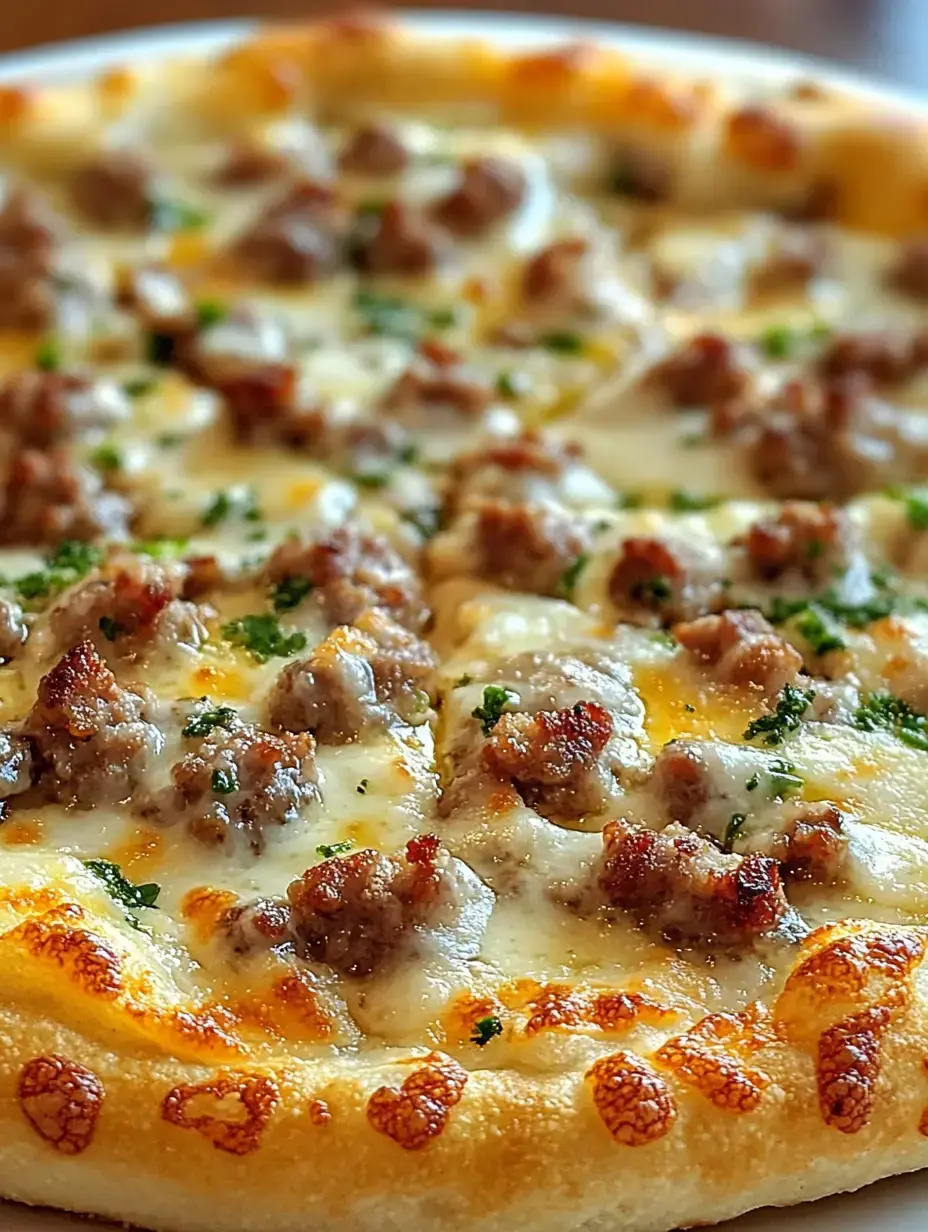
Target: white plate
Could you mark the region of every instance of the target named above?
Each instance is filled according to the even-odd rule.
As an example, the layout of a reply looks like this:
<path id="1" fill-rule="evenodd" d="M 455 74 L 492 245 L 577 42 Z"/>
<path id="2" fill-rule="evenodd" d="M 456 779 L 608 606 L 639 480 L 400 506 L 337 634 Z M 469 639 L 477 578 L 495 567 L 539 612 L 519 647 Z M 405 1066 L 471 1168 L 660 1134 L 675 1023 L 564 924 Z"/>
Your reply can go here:
<path id="1" fill-rule="evenodd" d="M 523 15 L 407 12 L 403 18 L 413 26 L 444 37 L 485 35 L 507 45 L 531 45 L 567 39 L 590 39 L 621 45 L 642 59 L 682 66 L 701 73 L 717 73 L 730 80 L 761 82 L 774 88 L 784 81 L 811 74 L 885 101 L 924 108 L 924 101 L 910 92 L 847 72 L 839 66 L 746 42 L 685 35 L 637 26 L 543 18 Z M 0 57 L 0 81 L 20 78 L 73 79 L 127 59 L 153 58 L 217 49 L 237 41 L 253 25 L 248 21 L 172 25 L 43 47 L 27 53 Z M 718 1232 L 925 1232 L 928 1227 L 928 1177 L 923 1173 L 884 1181 L 863 1191 L 796 1208 L 759 1211 L 718 1228 Z M 0 1202 L 0 1232 L 103 1232 L 113 1226 L 40 1210 L 32 1210 Z"/>

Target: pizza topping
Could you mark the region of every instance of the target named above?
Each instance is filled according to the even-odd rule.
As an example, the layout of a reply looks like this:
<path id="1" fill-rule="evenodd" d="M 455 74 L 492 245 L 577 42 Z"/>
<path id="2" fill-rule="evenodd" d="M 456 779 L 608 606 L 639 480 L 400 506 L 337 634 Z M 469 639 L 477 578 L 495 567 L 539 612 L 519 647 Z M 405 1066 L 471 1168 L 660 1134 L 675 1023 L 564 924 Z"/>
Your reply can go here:
<path id="1" fill-rule="evenodd" d="M 574 516 L 549 505 L 513 503 L 503 500 L 482 499 L 474 502 L 460 522 L 430 545 L 429 560 L 432 569 L 438 576 L 459 573 L 463 568 L 506 588 L 534 594 L 557 596 L 562 593 L 561 583 L 565 574 L 584 554 L 589 541 Z"/>
<path id="2" fill-rule="evenodd" d="M 431 348 L 429 354 L 420 354 L 399 378 L 385 396 L 382 403 L 383 410 L 391 414 L 407 414 L 411 412 L 425 412 L 430 419 L 443 409 L 474 419 L 483 413 L 493 400 L 492 391 L 488 385 L 468 372 L 463 366 L 457 363 L 455 356 L 437 355 Z"/>
<path id="3" fill-rule="evenodd" d="M 849 378 L 825 384 L 798 380 L 789 382 L 764 409 L 747 438 L 747 459 L 756 478 L 775 498 L 842 501 L 865 489 L 879 488 L 893 482 L 903 482 L 923 468 L 925 445 L 911 416 L 871 395 L 862 382 Z"/>
<path id="4" fill-rule="evenodd" d="M 738 349 L 732 341 L 720 335 L 705 333 L 693 338 L 651 370 L 648 381 L 665 393 L 671 404 L 677 407 L 707 406 L 740 396 L 747 389 L 748 373 L 742 363 Z"/>
<path id="5" fill-rule="evenodd" d="M 308 582 L 307 598 L 317 604 L 332 625 L 351 624 L 368 608 L 379 608 L 406 627 L 415 630 L 421 628 L 427 617 L 420 581 L 406 562 L 384 537 L 364 534 L 348 525 L 335 530 L 328 539 L 307 544 L 297 539 L 285 540 L 274 552 L 266 565 L 265 580 L 274 587 L 299 578 Z"/>
<path id="6" fill-rule="evenodd" d="M 787 682 L 778 696 L 774 712 L 753 721 L 749 724 L 744 733 L 744 740 L 760 739 L 764 745 L 773 746 L 780 744 L 790 735 L 798 730 L 806 713 L 815 697 L 815 689 L 803 690 Z"/>
<path id="7" fill-rule="evenodd" d="M 837 806 L 826 801 L 800 802 L 791 804 L 784 828 L 774 839 L 766 853 L 781 862 L 785 876 L 792 880 L 807 880 L 829 885 L 839 880 L 845 875 L 849 846 L 845 815 Z"/>
<path id="8" fill-rule="evenodd" d="M 678 1115 L 672 1092 L 664 1080 L 642 1059 L 630 1053 L 619 1052 L 596 1061 L 586 1075 L 593 1083 L 593 1100 L 598 1114 L 614 1139 L 624 1146 L 643 1146 L 667 1135 Z"/>
<path id="9" fill-rule="evenodd" d="M 590 259 L 592 255 L 589 241 L 578 237 L 559 240 L 547 245 L 528 260 L 522 272 L 521 291 L 523 300 L 532 311 L 568 316 L 589 315 L 596 308 L 594 271 Z"/>
<path id="10" fill-rule="evenodd" d="M 43 197 L 27 188 L 14 188 L 8 193 L 0 214 L 0 328 L 36 329 L 47 326 L 53 318 L 57 296 L 53 275 L 64 227 Z"/>
<path id="11" fill-rule="evenodd" d="M 448 238 L 443 231 L 429 220 L 423 212 L 401 201 L 391 201 L 373 215 L 362 217 L 353 246 L 353 258 L 359 269 L 366 274 L 377 277 L 394 275 L 404 277 L 423 277 L 435 270 L 449 252 Z"/>
<path id="12" fill-rule="evenodd" d="M 727 610 L 718 615 L 709 615 L 690 622 L 675 625 L 672 633 L 693 659 L 712 668 L 715 677 L 725 683 L 740 686 L 753 686 L 771 697 L 778 695 L 787 684 L 796 684 L 798 674 L 802 668 L 802 657 L 764 618 L 760 612 L 749 610 Z"/>
<path id="13" fill-rule="evenodd" d="M 181 598 L 186 570 L 179 563 L 160 563 L 138 556 L 125 556 L 106 564 L 88 579 L 66 593 L 49 614 L 50 629 L 59 647 L 71 646 L 84 639 L 92 640 L 107 658 L 133 659 L 157 653 L 170 653 L 178 646 L 196 647 L 206 640 L 207 632 L 197 607 Z"/>
<path id="14" fill-rule="evenodd" d="M 318 645 L 309 658 L 289 665 L 281 672 L 267 702 L 271 724 L 289 731 L 311 731 L 322 744 L 345 743 L 382 729 L 396 719 L 419 724 L 429 717 L 437 659 L 428 644 L 376 611 L 369 611 L 358 618 L 358 627 L 340 627 Z"/>
<path id="15" fill-rule="evenodd" d="M 290 944 L 290 909 L 286 903 L 277 899 L 258 899 L 231 907 L 223 912 L 219 921 L 219 930 L 233 953 L 239 956 L 247 956 Z"/>
<path id="16" fill-rule="evenodd" d="M 573 481 L 578 472 L 586 479 L 593 476 L 583 465 L 581 446 L 530 430 L 511 437 L 490 438 L 471 451 L 457 455 L 450 466 L 446 504 L 449 513 L 457 512 L 465 505 L 482 497 L 538 504 L 543 500 L 568 500 L 574 486 Z"/>
<path id="17" fill-rule="evenodd" d="M 17 1095 L 23 1113 L 35 1132 L 62 1155 L 79 1155 L 91 1145 L 105 1097 L 104 1084 L 92 1070 L 61 1055 L 51 1054 L 34 1058 L 25 1064 L 19 1073 Z"/>
<path id="18" fill-rule="evenodd" d="M 466 1071 L 449 1057 L 433 1053 L 427 1065 L 409 1075 L 403 1082 L 399 1092 L 384 1085 L 373 1092 L 367 1106 L 367 1118 L 374 1129 L 388 1136 L 406 1150 L 419 1150 L 444 1131 L 452 1108 L 461 1100 L 468 1078 Z"/>
<path id="19" fill-rule="evenodd" d="M 471 891 L 469 885 L 435 837 L 427 834 L 410 840 L 401 856 L 392 857 L 367 849 L 323 861 L 308 870 L 287 889 L 298 953 L 311 960 L 329 965 L 345 977 L 364 977 L 385 966 L 401 946 L 407 947 L 419 930 L 452 925 Z"/>
<path id="20" fill-rule="evenodd" d="M 751 271 L 751 290 L 756 296 L 763 297 L 793 293 L 805 288 L 810 281 L 821 276 L 827 271 L 830 261 L 829 245 L 821 229 L 808 226 L 782 225 L 775 234 L 771 251 L 765 260 Z"/>
<path id="21" fill-rule="evenodd" d="M 478 237 L 514 212 L 523 203 L 527 190 L 526 176 L 517 162 L 496 156 L 468 159 L 462 166 L 459 183 L 450 193 L 435 204 L 434 211 L 436 219 L 455 234 L 464 237 Z"/>
<path id="22" fill-rule="evenodd" d="M 879 386 L 895 385 L 908 380 L 922 371 L 928 362 L 928 333 L 922 330 L 874 330 L 865 332 L 838 334 L 822 354 L 819 363 L 820 373 L 829 380 L 851 377 L 868 379 Z"/>
<path id="23" fill-rule="evenodd" d="M 147 229 L 154 220 L 156 200 L 154 168 L 145 156 L 135 150 L 119 148 L 101 151 L 77 168 L 72 177 L 71 188 L 74 202 L 88 220 L 102 227 L 136 230 Z"/>
<path id="24" fill-rule="evenodd" d="M 697 543 L 671 544 L 655 538 L 631 537 L 626 539 L 608 580 L 608 596 L 619 610 L 621 619 L 638 624 L 670 623 L 692 619 L 722 606 L 724 594 L 719 568 L 720 558 Z"/>
<path id="25" fill-rule="evenodd" d="M 116 539 L 125 538 L 130 510 L 128 500 L 119 494 L 106 490 L 98 473 L 75 462 L 66 451 L 57 449 L 46 451 L 25 448 L 16 452 L 10 461 L 0 505 L 0 541 L 10 544 L 56 544 L 63 540 L 90 540 L 103 534 Z"/>
<path id="26" fill-rule="evenodd" d="M 8 732 L 0 732 L 0 802 L 4 809 L 10 797 L 29 790 L 38 775 L 39 768 L 36 762 L 32 745 L 28 738 Z M 0 808 L 0 819 L 4 815 Z"/>
<path id="27" fill-rule="evenodd" d="M 300 284 L 313 283 L 332 274 L 341 260 L 347 228 L 347 217 L 330 187 L 310 180 L 295 182 L 267 206 L 253 224 L 240 235 L 232 247 L 232 258 L 245 274 L 260 281 L 277 284 Z"/>
<path id="28" fill-rule="evenodd" d="M 767 581 L 794 578 L 810 585 L 820 585 L 827 582 L 846 567 L 851 540 L 851 532 L 846 514 L 830 506 L 795 502 L 788 502 L 773 516 L 764 517 L 752 523 L 747 532 L 735 545 L 743 547 L 750 569 L 757 578 Z"/>
<path id="29" fill-rule="evenodd" d="M 215 180 L 218 185 L 231 188 L 246 187 L 272 182 L 285 177 L 291 169 L 291 160 L 285 152 L 274 147 L 257 141 L 239 140 L 228 149 L 215 172 Z"/>
<path id="30" fill-rule="evenodd" d="M 157 726 L 149 720 L 150 701 L 144 692 L 121 688 L 89 640 L 76 644 L 39 683 L 37 700 L 23 723 L 22 734 L 31 739 L 42 767 L 40 786 L 49 799 L 83 808 L 126 802 L 139 789 L 164 742 Z"/>
<path id="31" fill-rule="evenodd" d="M 0 388 L 0 428 L 21 446 L 46 450 L 68 439 L 111 428 L 129 417 L 129 405 L 118 385 L 104 381 L 94 381 L 85 374 L 26 370 L 12 375 Z"/>
<path id="32" fill-rule="evenodd" d="M 239 1156 L 250 1154 L 259 1148 L 262 1135 L 280 1100 L 279 1088 L 273 1079 L 265 1075 L 229 1072 L 220 1074 L 208 1081 L 184 1084 L 174 1088 L 164 1098 L 161 1109 L 162 1117 L 168 1123 L 198 1132 L 217 1149 Z M 193 1111 L 194 1107 L 202 1109 L 209 1101 L 215 1105 L 215 1114 Z M 237 1100 L 238 1108 L 230 1115 L 229 1104 Z"/>
<path id="33" fill-rule="evenodd" d="M 393 176 L 404 170 L 409 161 L 410 155 L 400 135 L 385 123 L 371 121 L 356 129 L 339 154 L 339 166 L 342 171 L 369 176 Z"/>
<path id="34" fill-rule="evenodd" d="M 10 599 L 0 598 L 0 660 L 7 662 L 14 658 L 26 642 L 29 635 L 29 627 L 24 618 L 22 608 Z"/>
<path id="35" fill-rule="evenodd" d="M 578 702 L 574 706 L 554 711 L 540 711 L 532 715 L 521 713 L 502 714 L 490 731 L 483 753 L 484 764 L 493 775 L 511 780 L 527 804 L 549 819 L 568 819 L 601 812 L 614 792 L 614 778 L 608 765 L 603 764 L 601 756 L 613 733 L 613 722 L 609 711 L 595 702 Z"/>
<path id="36" fill-rule="evenodd" d="M 659 831 L 621 819 L 607 824 L 603 832 L 604 852 L 594 870 L 595 885 L 606 905 L 636 914 L 641 923 L 673 942 L 699 942 L 724 948 L 750 945 L 755 939 L 776 929 L 789 910 L 776 861 L 758 854 L 740 855 L 725 854 L 713 843 L 676 822 Z"/>
<path id="37" fill-rule="evenodd" d="M 217 728 L 202 740 L 201 744 L 171 768 L 172 785 L 144 807 L 143 812 L 165 824 L 184 824 L 193 837 L 210 847 L 231 841 L 235 834 L 241 834 L 255 855 L 265 849 L 268 828 L 295 823 L 309 805 L 320 799 L 315 766 L 315 743 L 309 734 L 271 734 L 249 724 L 238 722 L 227 728 Z"/>
<path id="38" fill-rule="evenodd" d="M 120 302 L 135 313 L 146 332 L 172 338 L 175 351 L 180 341 L 192 334 L 198 323 L 202 327 L 205 323 L 198 319 L 198 314 L 186 288 L 176 274 L 168 269 L 156 266 L 143 267 L 125 272 L 120 289 Z"/>

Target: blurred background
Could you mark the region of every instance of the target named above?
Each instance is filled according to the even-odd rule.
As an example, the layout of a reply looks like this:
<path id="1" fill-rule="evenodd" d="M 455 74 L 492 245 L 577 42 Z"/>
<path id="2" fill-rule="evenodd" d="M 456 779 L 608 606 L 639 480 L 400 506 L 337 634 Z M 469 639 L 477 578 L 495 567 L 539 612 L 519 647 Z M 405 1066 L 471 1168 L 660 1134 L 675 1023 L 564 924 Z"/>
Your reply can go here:
<path id="1" fill-rule="evenodd" d="M 482 0 L 480 8 L 514 11 L 533 11 L 629 22 L 752 39 L 829 58 L 875 75 L 928 90 L 928 0 L 497 0 Z M 356 7 L 318 0 L 0 0 L 0 51 L 142 25 L 226 17 L 296 18 Z M 431 7 L 468 8 L 466 0 L 440 0 Z"/>

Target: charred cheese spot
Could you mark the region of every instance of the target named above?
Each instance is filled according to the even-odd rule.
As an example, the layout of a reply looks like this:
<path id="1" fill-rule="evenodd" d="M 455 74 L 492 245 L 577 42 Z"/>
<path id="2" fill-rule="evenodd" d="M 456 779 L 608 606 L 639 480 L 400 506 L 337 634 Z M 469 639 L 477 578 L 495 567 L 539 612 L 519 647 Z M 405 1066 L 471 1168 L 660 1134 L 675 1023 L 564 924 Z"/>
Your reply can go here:
<path id="1" fill-rule="evenodd" d="M 307 1106 L 307 1114 L 310 1121 L 314 1126 L 322 1128 L 330 1124 L 332 1120 L 332 1113 L 326 1100 L 317 1098 L 313 1098 Z"/>
<path id="2" fill-rule="evenodd" d="M 454 1060 L 441 1054 L 434 1054 L 428 1064 L 409 1075 L 398 1090 L 384 1085 L 374 1092 L 367 1103 L 367 1119 L 374 1129 L 390 1138 L 405 1150 L 420 1150 L 445 1130 L 453 1107 L 461 1101 L 468 1078 L 467 1072 Z"/>
<path id="3" fill-rule="evenodd" d="M 61 1055 L 53 1054 L 33 1058 L 20 1070 L 17 1093 L 22 1112 L 36 1133 L 60 1154 L 77 1155 L 88 1149 L 92 1142 L 106 1093 L 102 1081 L 92 1070 Z"/>
<path id="4" fill-rule="evenodd" d="M 742 1015 L 722 1014 L 709 1015 L 684 1034 L 667 1041 L 657 1052 L 654 1059 L 663 1068 L 670 1070 L 682 1082 L 694 1088 L 715 1106 L 734 1113 L 751 1112 L 759 1106 L 763 1090 L 771 1084 L 769 1076 L 757 1069 L 745 1066 L 733 1052 L 758 1046 L 771 1037 L 758 1029 L 757 1013 L 748 1012 Z"/>
<path id="5" fill-rule="evenodd" d="M 867 1125 L 872 1114 L 875 1086 L 881 1070 L 883 1037 L 892 1015 L 891 1006 L 879 1005 L 842 1020 L 823 1033 L 818 1043 L 817 1082 L 820 1107 L 825 1123 L 845 1134 L 856 1134 Z"/>
<path id="6" fill-rule="evenodd" d="M 611 1034 L 630 1030 L 638 1021 L 653 1025 L 659 1025 L 676 1017 L 675 1012 L 638 993 L 595 991 L 591 989 L 573 988 L 567 985 L 552 984 L 544 986 L 530 1003 L 532 1012 L 524 1028 L 525 1034 L 530 1036 L 549 1029 L 580 1027 L 589 1024 Z"/>
<path id="7" fill-rule="evenodd" d="M 616 1141 L 627 1146 L 644 1146 L 665 1136 L 671 1129 L 678 1114 L 672 1091 L 661 1077 L 644 1061 L 629 1053 L 619 1052 L 595 1062 L 585 1077 L 592 1081 L 594 1105 L 605 1126 Z"/>
<path id="8" fill-rule="evenodd" d="M 84 917 L 83 909 L 73 904 L 67 904 L 54 909 L 38 919 L 26 922 L 4 935 L 2 942 L 23 945 L 33 958 L 57 965 L 86 994 L 102 1000 L 115 1000 L 123 989 L 122 965 L 119 957 L 103 938 L 83 927 L 76 927 Z"/>
<path id="9" fill-rule="evenodd" d="M 277 1082 L 268 1076 L 231 1072 L 219 1073 L 214 1079 L 195 1084 L 181 1084 L 167 1094 L 162 1103 L 162 1119 L 181 1128 L 195 1130 L 217 1149 L 238 1156 L 250 1154 L 259 1149 L 262 1135 L 281 1098 Z"/>

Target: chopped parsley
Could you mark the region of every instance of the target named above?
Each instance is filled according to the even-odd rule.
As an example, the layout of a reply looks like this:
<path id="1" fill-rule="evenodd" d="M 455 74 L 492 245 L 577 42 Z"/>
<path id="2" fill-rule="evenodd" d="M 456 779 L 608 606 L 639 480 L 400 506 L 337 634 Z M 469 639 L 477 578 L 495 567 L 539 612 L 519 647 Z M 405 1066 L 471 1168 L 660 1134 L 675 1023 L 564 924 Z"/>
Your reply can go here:
<path id="1" fill-rule="evenodd" d="M 62 365 L 62 357 L 60 343 L 56 337 L 47 337 L 37 348 L 34 359 L 35 366 L 42 371 L 51 372 L 59 370 Z"/>
<path id="2" fill-rule="evenodd" d="M 465 687 L 473 683 L 473 676 L 466 672 L 455 681 L 454 688 L 458 688 Z"/>
<path id="3" fill-rule="evenodd" d="M 472 716 L 480 721 L 484 735 L 488 735 L 500 720 L 506 706 L 516 704 L 521 700 L 518 694 L 502 686 L 488 685 L 483 691 L 482 705 L 475 708 L 472 712 Z"/>
<path id="4" fill-rule="evenodd" d="M 81 542 L 66 540 L 52 553 L 46 557 L 45 568 L 22 576 L 13 583 L 20 598 L 26 601 L 32 601 L 58 593 L 86 575 L 101 559 L 101 550 Z"/>
<path id="5" fill-rule="evenodd" d="M 171 198 L 158 197 L 153 204 L 152 225 L 154 230 L 167 233 L 172 233 L 180 231 L 201 230 L 210 222 L 210 215 L 208 211 L 183 201 Z"/>
<path id="6" fill-rule="evenodd" d="M 526 374 L 520 372 L 504 371 L 498 375 L 495 386 L 497 394 L 501 397 L 508 399 L 516 399 L 525 395 L 532 385 Z"/>
<path id="7" fill-rule="evenodd" d="M 388 469 L 370 467 L 358 470 L 348 476 L 358 486 L 374 490 L 384 488 L 390 483 L 391 473 Z"/>
<path id="8" fill-rule="evenodd" d="M 123 463 L 123 457 L 118 447 L 111 443 L 103 443 L 91 454 L 91 460 L 94 466 L 106 472 L 115 472 L 121 470 Z"/>
<path id="9" fill-rule="evenodd" d="M 307 642 L 306 635 L 298 630 L 286 635 L 281 631 L 278 618 L 270 613 L 247 615 L 224 624 L 221 629 L 222 636 L 233 644 L 248 650 L 257 661 L 263 663 L 274 657 L 288 657 L 303 649 Z"/>
<path id="10" fill-rule="evenodd" d="M 195 306 L 197 325 L 200 330 L 206 330 L 225 320 L 228 310 L 221 301 L 210 299 L 205 299 L 197 302 Z"/>
<path id="11" fill-rule="evenodd" d="M 744 733 L 744 740 L 750 740 L 761 737 L 764 744 L 771 746 L 779 744 L 790 734 L 799 729 L 802 717 L 816 695 L 813 689 L 802 691 L 787 683 L 779 696 L 774 713 L 763 716 L 751 722 Z"/>
<path id="12" fill-rule="evenodd" d="M 577 333 L 570 331 L 552 331 L 539 336 L 536 344 L 554 353 L 566 355 L 577 355 L 582 353 L 585 347 L 584 339 Z"/>
<path id="13" fill-rule="evenodd" d="M 320 845 L 316 847 L 317 854 L 324 859 L 326 859 L 343 854 L 351 850 L 354 844 L 349 840 Z"/>
<path id="14" fill-rule="evenodd" d="M 908 490 L 904 488 L 890 488 L 886 494 L 890 497 L 904 502 L 907 520 L 912 528 L 919 531 L 928 530 L 928 490 L 924 489 Z"/>
<path id="15" fill-rule="evenodd" d="M 238 788 L 239 784 L 234 770 L 217 769 L 213 771 L 211 779 L 211 785 L 213 793 L 221 795 L 228 795 L 234 793 Z"/>
<path id="16" fill-rule="evenodd" d="M 824 341 L 831 333 L 826 325 L 819 323 L 808 327 L 798 327 L 786 325 L 771 326 L 761 334 L 758 340 L 759 347 L 769 359 L 789 359 L 810 346 Z"/>
<path id="17" fill-rule="evenodd" d="M 794 623 L 797 630 L 808 643 L 814 654 L 818 656 L 834 651 L 845 649 L 846 644 L 832 616 L 815 602 L 810 602 L 803 610 L 796 615 Z"/>
<path id="18" fill-rule="evenodd" d="M 928 751 L 928 718 L 912 709 L 906 702 L 890 693 L 874 693 L 855 711 L 854 722 L 857 728 L 864 731 L 887 730 L 903 743 L 918 750 Z"/>
<path id="19" fill-rule="evenodd" d="M 188 545 L 189 539 L 181 537 L 159 537 L 148 540 L 140 540 L 132 545 L 132 549 L 136 554 L 149 556 L 154 559 L 161 559 L 173 557 L 183 552 Z"/>
<path id="20" fill-rule="evenodd" d="M 723 850 L 730 853 L 733 849 L 733 846 L 746 822 L 747 818 L 746 814 L 740 813 L 733 813 L 726 828 L 723 840 Z"/>
<path id="21" fill-rule="evenodd" d="M 113 617 L 108 615 L 104 615 L 99 618 L 98 625 L 101 631 L 109 642 L 115 642 L 120 636 L 128 631 L 127 627 Z"/>
<path id="22" fill-rule="evenodd" d="M 696 712 L 696 707 L 689 703 L 684 703 L 684 711 L 691 714 Z"/>
<path id="23" fill-rule="evenodd" d="M 795 771 L 795 767 L 785 759 L 777 758 L 772 763 L 769 772 L 770 795 L 773 799 L 782 799 L 803 787 L 803 780 Z"/>
<path id="24" fill-rule="evenodd" d="M 123 875 L 118 865 L 110 861 L 99 859 L 92 859 L 83 861 L 85 867 L 101 882 L 112 899 L 124 908 L 127 920 L 134 928 L 142 930 L 142 926 L 133 912 L 143 908 L 155 909 L 161 887 L 155 883 L 135 884 Z"/>
<path id="25" fill-rule="evenodd" d="M 588 556 L 582 553 L 565 569 L 557 583 L 557 593 L 559 597 L 569 600 L 573 597 L 579 577 L 588 562 Z"/>
<path id="26" fill-rule="evenodd" d="M 624 492 L 616 494 L 615 507 L 620 510 L 632 510 L 640 508 L 644 503 L 644 497 L 642 493 L 630 492 Z"/>
<path id="27" fill-rule="evenodd" d="M 273 606 L 276 612 L 286 611 L 297 607 L 306 596 L 313 588 L 313 583 L 304 575 L 294 574 L 286 577 L 276 584 L 272 591 L 271 596 Z"/>
<path id="28" fill-rule="evenodd" d="M 759 785 L 759 775 L 755 772 L 746 782 L 745 787 L 748 792 L 753 792 Z"/>
<path id="29" fill-rule="evenodd" d="M 136 399 L 144 396 L 150 393 L 156 388 L 158 383 L 156 379 L 152 377 L 139 377 L 124 382 L 122 388 L 124 393 L 131 399 Z"/>
<path id="30" fill-rule="evenodd" d="M 852 628 L 862 628 L 891 614 L 908 611 L 924 610 L 928 605 L 924 599 L 901 595 L 883 573 L 873 573 L 870 578 L 874 589 L 870 598 L 863 602 L 852 603 L 842 599 L 835 588 L 829 588 L 819 594 L 800 599 L 788 599 L 776 596 L 765 613 L 772 623 L 781 624 L 813 605 L 842 624 Z"/>
<path id="31" fill-rule="evenodd" d="M 221 490 L 216 493 L 201 516 L 201 521 L 204 527 L 214 527 L 233 515 L 246 521 L 255 522 L 261 520 L 262 515 L 257 503 L 256 495 L 251 488 L 244 491 L 231 491 Z"/>
<path id="32" fill-rule="evenodd" d="M 353 307 L 360 317 L 366 332 L 372 335 L 394 337 L 414 342 L 430 329 L 446 329 L 456 324 L 457 314 L 452 307 L 432 309 L 411 303 L 398 297 L 379 294 L 368 289 L 361 289 L 354 296 Z"/>
<path id="33" fill-rule="evenodd" d="M 357 794 L 365 795 L 367 792 L 369 784 L 369 779 L 363 778 L 356 787 Z"/>
<path id="34" fill-rule="evenodd" d="M 217 727 L 230 727 L 237 718 L 237 713 L 233 708 L 226 706 L 221 706 L 214 709 L 202 711 L 192 716 L 183 727 L 182 732 L 183 737 L 204 737 L 208 735 Z"/>
<path id="35" fill-rule="evenodd" d="M 491 1015 L 478 1020 L 474 1026 L 474 1033 L 471 1037 L 471 1042 L 482 1048 L 494 1038 L 501 1035 L 503 1030 L 502 1022 L 498 1016 Z"/>
<path id="36" fill-rule="evenodd" d="M 679 489 L 670 493 L 668 500 L 669 508 L 676 512 L 691 512 L 707 510 L 716 507 L 720 502 L 721 498 L 717 496 L 696 494 Z"/>

